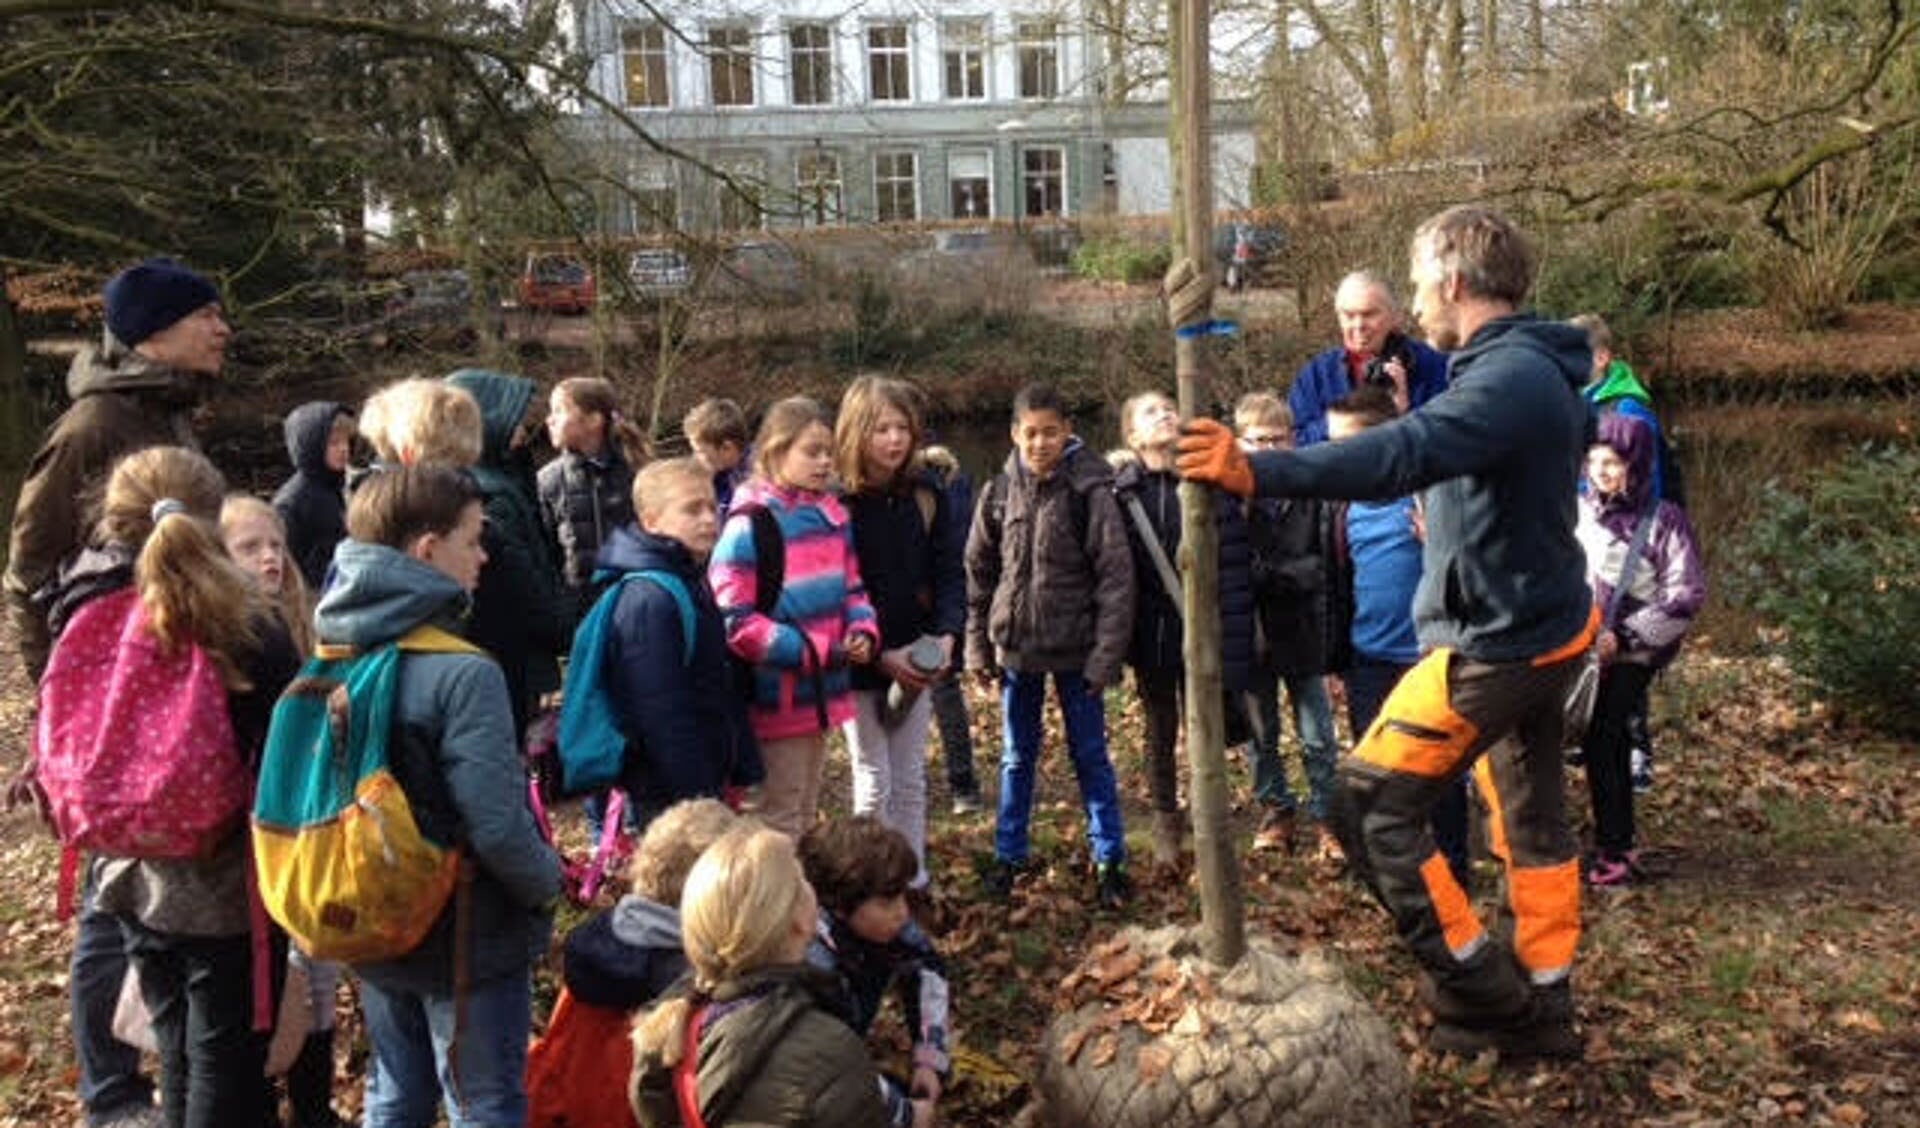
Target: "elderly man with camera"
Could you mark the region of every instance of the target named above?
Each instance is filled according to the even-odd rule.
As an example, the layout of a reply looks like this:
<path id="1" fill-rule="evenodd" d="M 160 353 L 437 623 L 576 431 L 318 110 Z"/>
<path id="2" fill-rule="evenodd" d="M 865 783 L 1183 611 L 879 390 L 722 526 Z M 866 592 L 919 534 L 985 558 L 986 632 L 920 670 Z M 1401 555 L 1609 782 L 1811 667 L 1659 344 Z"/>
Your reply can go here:
<path id="1" fill-rule="evenodd" d="M 1402 333 L 1402 314 L 1388 281 L 1371 272 L 1359 271 L 1347 275 L 1337 287 L 1334 304 L 1341 334 L 1341 344 L 1312 358 L 1298 373 L 1289 395 L 1296 447 L 1325 441 L 1327 407 L 1366 382 L 1387 387 L 1402 414 L 1437 396 L 1446 386 L 1447 356 Z"/>

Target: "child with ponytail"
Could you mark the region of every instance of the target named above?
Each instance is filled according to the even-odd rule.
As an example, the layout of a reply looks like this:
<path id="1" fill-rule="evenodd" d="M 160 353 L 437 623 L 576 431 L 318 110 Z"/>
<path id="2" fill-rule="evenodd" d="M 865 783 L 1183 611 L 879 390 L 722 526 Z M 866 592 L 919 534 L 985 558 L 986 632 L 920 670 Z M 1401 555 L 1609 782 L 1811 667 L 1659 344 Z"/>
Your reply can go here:
<path id="1" fill-rule="evenodd" d="M 563 380 L 551 390 L 546 424 L 550 441 L 559 454 L 540 469 L 536 480 L 541 520 L 561 552 L 563 577 L 585 610 L 590 601 L 590 584 L 600 549 L 615 529 L 635 521 L 631 495 L 634 472 L 649 459 L 647 439 L 638 426 L 621 412 L 616 392 L 609 380 L 593 377 L 576 377 Z"/>
<path id="2" fill-rule="evenodd" d="M 151 1016 L 161 1064 L 163 1111 L 168 1125 L 196 1128 L 273 1122 L 272 1096 L 264 1074 L 268 1038 L 253 1026 L 262 978 L 276 980 L 286 958 L 284 938 L 266 927 L 263 916 L 252 915 L 246 822 L 241 816 L 206 850 L 195 857 L 94 856 L 90 876 L 96 908 L 118 916 Z M 128 622 L 140 622 L 164 654 L 195 646 L 213 665 L 226 689 L 235 762 L 203 766 L 210 787 L 236 781 L 213 779 L 224 771 L 242 771 L 249 791 L 273 701 L 298 669 L 299 653 L 249 577 L 227 555 L 218 526 L 226 483 L 205 457 L 184 448 L 156 446 L 128 456 L 116 466 L 106 487 L 97 539 L 103 547 L 83 554 L 61 575 L 51 621 L 61 635 L 47 681 L 54 684 L 63 646 L 86 647 L 98 631 L 67 630 L 91 603 L 133 589 Z M 135 634 L 121 634 L 120 649 L 152 645 Z M 266 963 L 257 965 L 252 940 L 266 941 Z M 154 701 L 156 711 L 166 713 L 174 702 Z"/>
<path id="3" fill-rule="evenodd" d="M 827 732 L 854 718 L 848 665 L 864 665 L 874 659 L 880 632 L 860 574 L 847 510 L 835 495 L 832 417 L 814 400 L 796 397 L 777 402 L 767 413 L 758 437 L 755 477 L 739 489 L 711 558 L 708 574 L 726 622 L 730 650 L 752 668 L 751 724 L 760 742 L 765 775 L 759 814 L 770 824 L 796 838 L 815 822 L 824 770 Z"/>

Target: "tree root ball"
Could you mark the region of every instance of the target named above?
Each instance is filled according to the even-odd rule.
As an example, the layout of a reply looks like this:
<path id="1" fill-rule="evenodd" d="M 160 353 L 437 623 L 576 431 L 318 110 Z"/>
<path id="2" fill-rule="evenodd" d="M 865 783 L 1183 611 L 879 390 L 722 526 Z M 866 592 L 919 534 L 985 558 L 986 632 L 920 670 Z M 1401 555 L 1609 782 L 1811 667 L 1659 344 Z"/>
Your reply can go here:
<path id="1" fill-rule="evenodd" d="M 1262 1128 L 1266 1126 L 1403 1126 L 1410 1123 L 1410 1076 L 1389 1026 L 1346 984 L 1337 968 L 1320 956 L 1290 957 L 1256 937 L 1237 966 L 1223 971 L 1201 957 L 1198 930 L 1174 927 L 1148 931 L 1130 928 L 1096 949 L 1061 985 L 1063 1014 L 1049 1026 L 1041 1051 L 1034 1101 L 1020 1121 L 1038 1128 Z"/>

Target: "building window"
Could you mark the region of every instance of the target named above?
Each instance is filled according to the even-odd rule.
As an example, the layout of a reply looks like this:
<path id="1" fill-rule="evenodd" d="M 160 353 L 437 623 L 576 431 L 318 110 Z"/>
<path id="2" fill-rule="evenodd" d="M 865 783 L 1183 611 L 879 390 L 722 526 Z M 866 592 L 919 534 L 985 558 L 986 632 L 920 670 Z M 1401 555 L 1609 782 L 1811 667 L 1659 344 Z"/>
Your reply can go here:
<path id="1" fill-rule="evenodd" d="M 876 219 L 881 222 L 903 222 L 917 219 L 917 157 L 913 152 L 891 152 L 877 154 L 874 159 L 874 174 L 876 209 Z"/>
<path id="2" fill-rule="evenodd" d="M 714 178 L 714 185 L 717 195 L 715 214 L 720 230 L 748 230 L 762 228 L 765 223 L 764 193 L 766 176 L 764 162 L 754 156 L 719 160 L 716 167 L 730 179 Z"/>
<path id="3" fill-rule="evenodd" d="M 991 193 L 991 158 L 989 153 L 982 151 L 951 152 L 948 159 L 950 198 L 950 215 L 957 219 L 989 218 L 992 214 Z"/>
<path id="4" fill-rule="evenodd" d="M 754 84 L 753 29 L 746 27 L 711 27 L 708 32 L 707 56 L 709 69 L 711 102 L 716 106 L 750 106 L 754 104 Z"/>
<path id="5" fill-rule="evenodd" d="M 1059 50 L 1056 24 L 1050 20 L 1017 22 L 1016 32 L 1019 86 L 1018 95 L 1023 98 L 1056 98 L 1059 91 Z"/>
<path id="6" fill-rule="evenodd" d="M 843 197 L 839 159 L 837 154 L 817 150 L 799 157 L 796 169 L 796 189 L 797 201 L 803 224 L 810 226 L 841 222 L 843 216 Z"/>
<path id="7" fill-rule="evenodd" d="M 830 28 L 823 24 L 796 24 L 788 29 L 791 88 L 791 102 L 796 105 L 824 105 L 833 102 L 833 83 L 834 79 L 832 38 Z"/>
<path id="8" fill-rule="evenodd" d="M 1026 148 L 1022 154 L 1022 177 L 1025 215 L 1031 217 L 1059 216 L 1064 214 L 1064 150 L 1058 147 Z"/>
<path id="9" fill-rule="evenodd" d="M 1119 206 L 1119 179 L 1117 153 L 1114 145 L 1110 142 L 1102 143 L 1102 210 L 1107 214 L 1117 214 Z"/>
<path id="10" fill-rule="evenodd" d="M 977 100 L 986 98 L 987 23 L 983 20 L 956 20 L 943 24 L 944 96 L 950 100 Z"/>
<path id="11" fill-rule="evenodd" d="M 621 32 L 625 80 L 626 104 L 632 106 L 663 107 L 669 105 L 668 64 L 664 29 L 658 25 L 627 26 Z"/>
<path id="12" fill-rule="evenodd" d="M 867 28 L 870 98 L 874 101 L 906 101 L 911 99 L 909 28 L 903 23 L 874 25 Z"/>

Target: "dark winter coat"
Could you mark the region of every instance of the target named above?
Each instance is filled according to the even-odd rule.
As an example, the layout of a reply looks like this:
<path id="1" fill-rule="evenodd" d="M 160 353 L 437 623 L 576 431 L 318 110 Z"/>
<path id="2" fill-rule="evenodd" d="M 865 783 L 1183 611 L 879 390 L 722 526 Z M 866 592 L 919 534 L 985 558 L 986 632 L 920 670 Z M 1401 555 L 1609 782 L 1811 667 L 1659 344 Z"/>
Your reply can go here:
<path id="1" fill-rule="evenodd" d="M 1289 393 L 1289 406 L 1294 419 L 1294 438 L 1296 447 L 1303 447 L 1327 440 L 1326 414 L 1329 406 L 1355 390 L 1347 351 L 1340 346 L 1318 354 L 1306 363 L 1296 376 Z M 1448 358 L 1419 340 L 1401 337 L 1415 361 L 1407 386 L 1410 407 L 1419 408 L 1445 390 L 1448 380 Z"/>
<path id="2" fill-rule="evenodd" d="M 590 601 L 590 583 L 600 550 L 615 530 L 636 520 L 631 497 L 634 472 L 614 443 L 608 443 L 599 455 L 591 457 L 567 450 L 538 470 L 537 490 L 541 520 L 548 536 L 559 550 L 563 578 L 583 607 Z"/>
<path id="3" fill-rule="evenodd" d="M 1251 584 L 1259 631 L 1256 646 L 1256 664 L 1266 672 L 1282 677 L 1316 676 L 1334 671 L 1334 658 L 1345 649 L 1336 645 L 1346 628 L 1336 614 L 1335 586 L 1342 574 L 1335 558 L 1338 548 L 1332 525 L 1336 506 L 1308 498 L 1260 498 L 1244 503 L 1251 559 Z"/>
<path id="4" fill-rule="evenodd" d="M 611 909 L 588 919 L 566 936 L 563 952 L 563 984 L 579 1003 L 626 1012 L 650 1005 L 676 983 L 689 967 L 683 948 L 678 909 L 629 893 Z"/>
<path id="5" fill-rule="evenodd" d="M 534 960 L 545 953 L 561 883 L 560 859 L 543 838 L 529 804 L 526 780 L 499 665 L 488 656 L 470 653 L 402 653 L 396 689 L 392 767 L 424 835 L 438 843 L 461 846 L 474 865 L 467 971 L 478 984 L 506 975 L 527 976 Z M 467 600 L 459 585 L 444 574 L 396 549 L 349 540 L 336 550 L 334 581 L 315 611 L 319 639 L 364 650 L 389 642 L 426 623 L 458 632 Z M 356 965 L 356 972 L 393 990 L 451 994 L 455 971 L 455 925 L 461 896 L 455 894 L 425 938 L 412 952 L 392 960 Z"/>
<path id="6" fill-rule="evenodd" d="M 1113 487 L 1126 528 L 1133 558 L 1136 598 L 1129 664 L 1140 670 L 1181 670 L 1184 666 L 1184 633 L 1178 593 L 1169 593 L 1130 510 L 1130 501 L 1139 503 L 1168 561 L 1177 569 L 1182 530 L 1177 475 L 1171 471 L 1151 471 L 1134 461 L 1116 471 Z M 1219 569 L 1218 589 L 1224 690 L 1233 695 L 1243 691 L 1248 685 L 1255 630 L 1248 528 L 1237 501 L 1223 491 L 1216 491 Z"/>
<path id="7" fill-rule="evenodd" d="M 815 939 L 808 951 L 808 962 L 838 975 L 846 987 L 853 1029 L 863 1037 L 868 1035 L 890 988 L 897 984 L 913 1049 L 913 1064 L 947 1076 L 951 1066 L 949 1035 L 950 986 L 944 961 L 926 933 L 910 918 L 893 940 L 882 945 L 863 938 L 841 915 L 823 908 Z"/>
<path id="8" fill-rule="evenodd" d="M 1097 687 L 1117 684 L 1132 638 L 1136 578 L 1124 521 L 1110 487 L 1113 474 L 1105 461 L 1072 439 L 1061 463 L 1047 479 L 1036 479 L 1017 451 L 1010 454 L 1002 474 L 991 483 L 975 513 L 965 555 L 968 580 L 967 667 L 978 670 L 1000 667 L 1019 672 L 1077 671 Z"/>
<path id="9" fill-rule="evenodd" d="M 853 539 L 867 593 L 878 620 L 883 651 L 907 646 L 922 635 L 946 635 L 960 642 L 966 619 L 965 543 L 970 514 L 954 509 L 947 495 L 927 475 L 914 475 L 906 489 L 878 490 L 847 495 L 844 500 L 852 521 Z M 875 662 L 853 668 L 854 689 L 881 689 L 891 682 Z"/>
<path id="10" fill-rule="evenodd" d="M 1413 606 L 1422 648 L 1452 647 L 1482 663 L 1524 661 L 1560 648 L 1580 635 L 1591 609 L 1584 554 L 1574 536 L 1575 490 L 1592 422 L 1581 391 L 1591 359 L 1581 330 L 1519 313 L 1489 321 L 1452 360 L 1448 389 L 1421 409 L 1340 442 L 1251 455 L 1259 495 L 1384 500 L 1426 489 L 1427 535 L 1422 579 Z"/>
<path id="11" fill-rule="evenodd" d="M 475 592 L 469 638 L 492 655 L 506 678 L 516 733 L 523 735 L 534 697 L 559 684 L 557 656 L 569 648 L 578 604 L 562 582 L 557 555 L 539 519 L 534 476 L 525 446 L 513 449 L 510 439 L 525 417 L 536 386 L 523 377 L 470 368 L 450 375 L 446 381 L 471 393 L 481 408 L 485 439 L 481 462 L 472 471 L 484 494 L 486 524 L 483 545 L 488 557 Z"/>
<path id="12" fill-rule="evenodd" d="M 1644 421 L 1622 412 L 1601 415 L 1597 440 L 1615 450 L 1628 465 L 1628 487 L 1623 494 L 1606 496 L 1591 488 L 1582 497 L 1578 535 L 1585 552 L 1596 601 L 1604 611 L 1612 599 L 1639 520 L 1653 507 L 1653 521 L 1611 627 L 1621 644 L 1617 660 L 1664 667 L 1677 655 L 1682 640 L 1705 601 L 1708 587 L 1698 541 L 1683 507 L 1658 498 L 1654 491 L 1657 436 Z"/>
<path id="13" fill-rule="evenodd" d="M 633 580 L 618 589 L 601 674 L 627 741 L 622 784 L 643 810 L 657 811 L 683 799 L 720 796 L 724 785 L 750 786 L 765 776 L 744 700 L 736 690 L 722 615 L 709 589 L 704 571 L 683 544 L 630 525 L 615 530 L 601 552 L 597 566 L 615 573 L 657 569 L 680 577 L 696 610 L 696 635 L 691 663 L 687 664 L 682 613 L 671 592 L 649 580 Z"/>
<path id="14" fill-rule="evenodd" d="M 189 420 L 196 401 L 195 376 L 158 364 L 134 352 L 89 346 L 76 355 L 67 374 L 67 392 L 73 403 L 54 424 L 29 463 L 15 504 L 4 587 L 16 624 L 21 655 L 30 676 L 39 679 L 52 646 L 42 604 L 35 606 L 33 594 L 54 579 L 63 562 L 90 539 L 85 506 L 98 496 L 115 463 L 125 455 L 156 444 L 198 448 Z"/>
<path id="15" fill-rule="evenodd" d="M 339 403 L 321 401 L 302 405 L 287 415 L 283 427 L 287 450 L 295 472 L 274 495 L 273 504 L 286 527 L 287 547 L 312 593 L 321 591 L 335 546 L 346 537 L 345 473 L 326 466 L 326 449 L 336 420 L 349 412 Z"/>
<path id="16" fill-rule="evenodd" d="M 733 1126 L 766 1128 L 888 1128 L 889 1122 L 881 1081 L 862 1039 L 852 1030 L 840 981 L 833 974 L 805 965 L 784 965 L 758 970 L 718 986 L 712 994 L 708 1020 L 700 1037 L 696 1069 L 698 1100 L 702 1118 L 710 1128 Z M 644 1128 L 675 1128 L 683 1124 L 673 1089 L 674 1070 L 652 1055 L 638 1056 L 630 1090 L 636 1118 Z"/>

